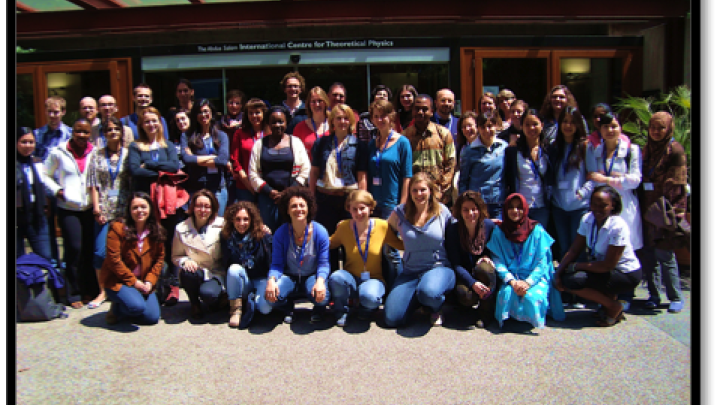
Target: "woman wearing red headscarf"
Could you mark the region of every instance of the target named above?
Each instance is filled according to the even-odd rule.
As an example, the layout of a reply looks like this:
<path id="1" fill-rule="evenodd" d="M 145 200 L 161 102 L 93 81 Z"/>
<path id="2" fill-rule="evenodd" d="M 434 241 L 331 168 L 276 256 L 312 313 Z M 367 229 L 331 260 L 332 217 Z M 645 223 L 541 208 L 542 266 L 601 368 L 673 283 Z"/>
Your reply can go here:
<path id="1" fill-rule="evenodd" d="M 564 312 L 559 293 L 552 285 L 554 275 L 551 248 L 554 241 L 538 222 L 530 219 L 528 205 L 522 194 L 514 193 L 507 197 L 503 205 L 503 223 L 495 228 L 487 245 L 491 255 L 501 283 L 498 293 L 495 316 L 501 327 L 504 320 L 510 317 L 531 323 L 535 327 L 544 327 L 546 314 L 550 308 L 553 319 L 560 321 L 564 319 Z"/>
<path id="2" fill-rule="evenodd" d="M 660 292 L 659 288 L 661 280 L 665 287 L 667 297 L 670 301 L 669 312 L 680 312 L 683 308 L 683 300 L 680 284 L 679 272 L 674 249 L 687 245 L 690 241 L 684 235 L 678 234 L 677 229 L 664 229 L 661 225 L 671 219 L 679 224 L 690 226 L 684 221 L 687 204 L 687 171 L 686 156 L 683 146 L 673 139 L 674 124 L 672 115 L 666 112 L 657 112 L 650 119 L 648 141 L 642 151 L 642 183 L 640 196 L 644 233 L 644 245 L 641 255 L 642 268 L 646 271 L 650 296 L 645 307 L 654 310 L 660 303 Z M 665 212 L 662 216 L 653 215 L 648 211 Z M 654 210 L 665 205 L 665 210 Z"/>

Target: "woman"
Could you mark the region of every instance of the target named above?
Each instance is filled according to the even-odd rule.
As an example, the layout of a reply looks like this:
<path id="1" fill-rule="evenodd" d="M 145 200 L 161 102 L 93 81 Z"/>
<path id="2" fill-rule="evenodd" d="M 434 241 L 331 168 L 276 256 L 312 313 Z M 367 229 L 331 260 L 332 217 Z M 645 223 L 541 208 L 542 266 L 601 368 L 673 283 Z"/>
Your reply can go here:
<path id="1" fill-rule="evenodd" d="M 440 311 L 446 294 L 454 288 L 456 279 L 443 244 L 447 225 L 451 218 L 449 210 L 437 200 L 434 183 L 425 172 L 418 172 L 412 178 L 409 185 L 411 197 L 407 203 L 398 205 L 390 216 L 388 222 L 394 231 L 398 231 L 404 243 L 403 268 L 402 273 L 398 275 L 387 297 L 385 307 L 385 320 L 388 326 L 395 327 L 405 323 L 418 304 L 429 308 L 431 312 L 431 325 L 440 326 L 444 322 Z"/>
<path id="2" fill-rule="evenodd" d="M 559 257 L 563 257 L 569 249 L 574 238 L 583 215 L 587 212 L 590 197 L 593 187 L 593 182 L 586 179 L 588 172 L 587 167 L 592 156 L 586 156 L 586 150 L 587 140 L 582 121 L 582 116 L 577 108 L 567 107 L 561 113 L 559 117 L 562 136 L 558 136 L 553 144 L 548 147 L 548 157 L 551 168 L 548 177 L 548 187 L 552 187 L 551 202 L 552 218 L 556 229 L 559 246 Z"/>
<path id="3" fill-rule="evenodd" d="M 370 315 L 381 305 L 387 284 L 383 277 L 382 264 L 383 245 L 388 244 L 399 250 L 404 249 L 404 245 L 390 228 L 385 220 L 369 217 L 376 204 L 371 194 L 364 190 L 355 190 L 349 194 L 344 206 L 353 219 L 341 221 L 337 229 L 330 238 L 330 250 L 343 246 L 345 253 L 345 268 L 332 273 L 329 279 L 329 286 L 337 319 L 336 324 L 341 327 L 345 326 L 349 312 L 349 298 L 359 299 L 358 315 L 362 319 L 369 319 Z"/>
<path id="4" fill-rule="evenodd" d="M 359 118 L 357 135 L 360 141 L 366 143 L 374 139 L 376 135 L 376 129 L 372 122 L 371 111 L 360 114 Z M 392 91 L 386 86 L 381 84 L 374 87 L 371 92 L 371 103 L 377 100 L 384 100 L 389 101 L 392 97 Z"/>
<path id="5" fill-rule="evenodd" d="M 329 116 L 331 135 L 317 139 L 313 147 L 314 155 L 310 174 L 309 189 L 315 196 L 318 207 L 318 214 L 316 220 L 325 227 L 328 233 L 334 233 L 338 222 L 348 217 L 345 210 L 347 194 L 353 190 L 360 189 L 367 190 L 367 176 L 368 154 L 367 143 L 360 141 L 357 136 L 353 135 L 355 131 L 355 119 L 352 109 L 345 104 L 339 104 L 334 107 Z"/>
<path id="6" fill-rule="evenodd" d="M 522 124 L 521 120 L 524 113 L 528 108 L 528 104 L 523 100 L 516 100 L 511 103 L 509 111 L 510 118 L 510 125 L 499 133 L 498 137 L 508 143 L 509 146 L 517 146 L 517 140 L 522 132 Z"/>
<path id="7" fill-rule="evenodd" d="M 544 328 L 546 315 L 549 309 L 555 321 L 564 321 L 564 312 L 559 293 L 552 285 L 554 271 L 552 262 L 551 247 L 554 241 L 537 221 L 530 220 L 528 205 L 523 195 L 515 193 L 507 197 L 503 206 L 503 223 L 493 231 L 487 247 L 490 251 L 501 284 L 498 289 L 495 316 L 501 327 L 504 321 L 510 317 L 530 323 L 535 327 Z"/>
<path id="8" fill-rule="evenodd" d="M 190 127 L 190 123 L 189 112 L 180 111 L 175 114 L 174 124 L 169 127 L 170 135 L 169 140 L 173 145 L 177 153 L 178 158 L 180 162 L 180 168 L 184 167 L 184 164 L 181 159 L 182 157 L 182 145 L 181 140 L 183 135 L 188 131 Z"/>
<path id="9" fill-rule="evenodd" d="M 328 113 L 328 107 L 330 103 L 328 96 L 321 87 L 316 86 L 309 91 L 306 103 L 310 112 L 308 118 L 297 124 L 293 130 L 293 135 L 301 140 L 305 147 L 307 155 L 312 159 L 312 148 L 316 140 L 329 134 Z"/>
<path id="10" fill-rule="evenodd" d="M 229 90 L 226 94 L 226 107 L 227 113 L 220 118 L 216 124 L 217 129 L 225 133 L 228 137 L 230 154 L 232 154 L 232 142 L 234 139 L 234 134 L 240 129 L 242 121 L 244 107 L 245 95 L 241 90 Z M 230 205 L 237 201 L 238 196 L 237 193 L 238 189 L 236 183 L 240 181 L 236 173 L 232 169 L 232 158 L 225 173 L 225 178 L 227 194 L 226 206 Z"/>
<path id="11" fill-rule="evenodd" d="M 464 191 L 459 197 L 452 208 L 453 216 L 458 220 L 448 225 L 444 244 L 451 264 L 456 274 L 457 284 L 455 288 L 460 305 L 467 307 L 472 307 L 479 303 L 476 322 L 477 328 L 483 328 L 492 319 L 495 305 L 496 279 L 495 269 L 486 246 L 494 228 L 494 222 L 488 218 L 485 202 L 477 191 Z"/>
<path id="12" fill-rule="evenodd" d="M 230 312 L 229 327 L 235 327 L 246 328 L 250 323 L 254 315 L 255 309 L 264 314 L 270 313 L 272 309 L 266 301 L 261 299 L 265 291 L 271 260 L 272 235 L 264 231 L 264 225 L 259 212 L 255 205 L 247 201 L 240 201 L 228 207 L 225 216 L 226 220 L 221 233 L 221 245 L 223 268 L 227 269 L 227 292 L 230 303 Z"/>
<path id="13" fill-rule="evenodd" d="M 395 104 L 399 106 L 393 121 L 393 128 L 396 132 L 400 133 L 409 126 L 410 126 L 413 120 L 413 107 L 415 99 L 418 95 L 418 93 L 414 86 L 406 84 L 400 87 L 398 94 L 398 99 Z"/>
<path id="14" fill-rule="evenodd" d="M 223 267 L 221 262 L 220 235 L 224 222 L 222 217 L 218 216 L 218 208 L 219 204 L 214 193 L 205 188 L 194 193 L 190 200 L 189 217 L 177 225 L 173 236 L 172 253 L 172 263 L 180 269 L 180 281 L 188 296 L 191 306 L 191 317 L 198 319 L 203 317 L 203 311 L 201 301 L 215 311 L 222 308 L 227 299 L 225 292 L 225 281 L 227 269 Z"/>
<path id="15" fill-rule="evenodd" d="M 125 319 L 141 324 L 157 324 L 160 317 L 160 309 L 157 296 L 153 291 L 164 266 L 164 243 L 166 233 L 159 223 L 149 195 L 143 192 L 134 192 L 129 199 L 126 213 L 112 223 L 108 232 L 107 245 L 107 257 L 102 266 L 100 273 L 100 282 L 112 304 L 106 315 L 106 321 L 110 326 Z"/>
<path id="16" fill-rule="evenodd" d="M 225 173 L 232 167 L 229 161 L 229 143 L 227 134 L 217 129 L 215 123 L 216 109 L 208 99 L 200 99 L 193 107 L 190 114 L 191 122 L 190 129 L 182 136 L 182 159 L 185 164 L 184 170 L 188 175 L 188 179 L 183 185 L 190 195 L 201 189 L 213 190 L 219 205 L 218 212 L 223 215 L 228 198 Z"/>
<path id="17" fill-rule="evenodd" d="M 128 147 L 128 163 L 132 179 L 132 189 L 150 194 L 151 184 L 157 182 L 162 173 L 179 173 L 180 165 L 175 147 L 167 145 L 165 138 L 158 110 L 153 107 L 148 107 L 142 111 L 138 121 L 138 139 Z M 173 234 L 176 225 L 184 218 L 183 211 L 179 209 L 185 201 L 181 201 L 174 207 L 170 206 L 165 209 L 166 217 L 160 221 L 167 234 Z M 170 293 L 163 303 L 168 306 L 175 305 L 179 299 L 179 288 L 176 274 L 169 274 Z M 165 238 L 165 251 L 169 253 L 172 249 L 172 238 Z M 169 254 L 166 259 L 168 269 L 172 269 Z"/>
<path id="18" fill-rule="evenodd" d="M 497 109 L 497 103 L 496 96 L 491 92 L 486 92 L 479 98 L 478 105 L 479 115 L 485 115 L 490 114 Z"/>
<path id="19" fill-rule="evenodd" d="M 638 146 L 627 142 L 620 141 L 621 127 L 616 115 L 607 114 L 600 119 L 600 130 L 603 140 L 597 148 L 588 147 L 589 158 L 587 164 L 589 179 L 593 181 L 595 185 L 607 184 L 613 187 L 621 194 L 623 210 L 620 215 L 629 227 L 633 249 L 637 250 L 643 248 L 642 227 L 642 221 L 639 203 L 634 191 L 640 184 L 642 177 L 641 169 L 642 165 L 642 159 L 641 152 Z"/>
<path id="20" fill-rule="evenodd" d="M 67 298 L 69 305 L 76 309 L 84 307 L 81 298 L 89 300 L 99 295 L 98 286 L 91 261 L 81 259 L 92 256 L 94 237 L 92 206 L 88 189 L 88 158 L 93 148 L 89 140 L 91 132 L 91 124 L 87 119 L 81 118 L 74 123 L 72 137 L 68 142 L 60 144 L 50 152 L 46 162 L 45 186 L 57 198 L 58 220 L 62 233 L 66 266 L 67 290 Z"/>
<path id="21" fill-rule="evenodd" d="M 521 119 L 523 132 L 517 142 L 517 147 L 510 147 L 505 150 L 504 175 L 504 186 L 506 191 L 505 195 L 517 193 L 522 194 L 526 201 L 530 201 L 529 218 L 539 222 L 547 229 L 550 212 L 545 200 L 546 196 L 545 182 L 544 178 L 549 165 L 547 155 L 544 150 L 543 141 L 543 124 L 541 118 L 535 109 L 530 109 L 525 111 Z"/>
<path id="22" fill-rule="evenodd" d="M 230 150 L 230 159 L 232 163 L 233 170 L 233 174 L 236 178 L 235 183 L 236 187 L 235 191 L 237 201 L 257 202 L 257 196 L 253 188 L 248 174 L 250 157 L 253 148 L 256 142 L 262 139 L 270 133 L 268 122 L 267 106 L 263 101 L 257 98 L 251 98 L 245 105 L 242 115 L 243 118 L 240 127 L 234 133 Z"/>
<path id="23" fill-rule="evenodd" d="M 175 122 L 175 115 L 180 112 L 190 113 L 194 106 L 194 89 L 191 82 L 184 78 L 180 78 L 176 85 L 176 94 L 177 104 L 169 109 L 165 117 L 166 122 L 171 123 Z M 167 131 L 171 131 L 169 127 Z"/>
<path id="24" fill-rule="evenodd" d="M 594 188 L 591 196 L 590 211 L 584 215 L 576 237 L 571 247 L 560 263 L 555 278 L 555 284 L 559 290 L 565 290 L 601 305 L 606 316 L 596 323 L 600 326 L 612 326 L 624 319 L 622 303 L 616 300 L 618 293 L 633 290 L 643 278 L 640 264 L 633 251 L 633 247 L 630 241 L 631 232 L 624 220 L 619 215 L 623 208 L 620 194 L 612 187 L 605 185 Z M 576 261 L 586 248 L 590 253 L 588 262 Z"/>
<path id="25" fill-rule="evenodd" d="M 327 288 L 329 272 L 329 237 L 324 227 L 313 220 L 316 212 L 316 206 L 313 196 L 306 187 L 290 187 L 282 193 L 279 202 L 280 210 L 287 220 L 274 234 L 272 260 L 265 291 L 265 300 L 274 308 L 281 308 L 285 314 L 284 323 L 293 323 L 293 300 L 297 297 L 309 298 L 313 303 L 311 323 L 320 322 L 330 298 Z M 258 305 L 265 306 L 261 298 Z"/>
<path id="26" fill-rule="evenodd" d="M 368 190 L 373 196 L 377 203 L 372 216 L 387 220 L 397 205 L 406 203 L 410 179 L 412 175 L 412 149 L 408 139 L 395 131 L 392 126 L 396 113 L 391 102 L 380 100 L 372 103 L 369 108 L 372 115 L 373 123 L 378 131 L 375 141 L 369 143 L 368 182 Z M 396 275 L 402 272 L 402 263 L 398 251 L 388 247 L 385 254 L 389 263 L 387 281 L 389 285 L 393 285 Z"/>
<path id="27" fill-rule="evenodd" d="M 90 154 L 88 164 L 88 186 L 90 190 L 94 216 L 95 220 L 94 224 L 95 246 L 93 260 L 93 265 L 99 278 L 101 268 L 106 256 L 106 241 L 110 223 L 124 214 L 130 193 L 130 183 L 131 177 L 127 165 L 128 149 L 122 145 L 122 127 L 119 120 L 114 116 L 102 123 L 102 130 L 106 137 L 106 146 L 95 150 Z M 98 308 L 106 299 L 105 290 L 100 285 L 100 294 L 87 305 L 89 309 Z"/>
<path id="28" fill-rule="evenodd" d="M 512 123 L 512 114 L 510 109 L 512 104 L 516 99 L 515 94 L 511 90 L 507 89 L 502 89 L 497 95 L 497 99 L 499 110 L 502 120 L 502 127 L 498 130 L 504 130 L 510 127 Z"/>
<path id="29" fill-rule="evenodd" d="M 571 107 L 578 108 L 577 102 L 569 89 L 563 85 L 555 85 L 546 96 L 541 107 L 539 115 L 543 118 L 543 130 L 545 147 L 554 142 L 558 134 L 559 116 L 565 107 Z M 587 125 L 583 119 L 583 124 L 585 132 L 587 133 Z"/>
<path id="30" fill-rule="evenodd" d="M 264 222 L 274 233 L 281 224 L 279 214 L 278 205 L 282 191 L 291 186 L 304 186 L 309 175 L 310 169 L 310 162 L 303 144 L 298 138 L 285 133 L 290 115 L 283 106 L 274 106 L 268 111 L 269 117 L 270 134 L 254 144 L 249 163 L 249 175 L 251 184 L 254 190 L 258 195 L 258 205 Z"/>
<path id="31" fill-rule="evenodd" d="M 600 118 L 607 114 L 612 114 L 613 112 L 610 106 L 604 103 L 598 103 L 593 107 L 592 111 L 592 115 L 593 119 L 592 121 L 594 130 L 588 137 L 588 141 L 591 146 L 595 149 L 601 143 L 602 139 L 600 132 Z M 630 143 L 630 139 L 626 135 L 621 133 L 620 138 L 622 141 Z"/>
<path id="32" fill-rule="evenodd" d="M 673 139 L 674 123 L 672 115 L 666 112 L 659 112 L 652 115 L 649 124 L 649 139 L 642 152 L 642 172 L 643 184 L 641 192 L 642 212 L 645 228 L 645 246 L 640 257 L 648 279 L 648 288 L 650 295 L 645 307 L 652 309 L 657 308 L 661 302 L 660 291 L 661 276 L 670 304 L 668 311 L 672 313 L 680 312 L 684 307 L 678 267 L 674 251 L 677 248 L 689 246 L 687 237 L 676 237 L 674 228 L 669 233 L 659 225 L 666 220 L 673 219 L 680 225 L 690 227 L 685 218 L 687 206 L 687 173 L 686 154 L 681 144 Z M 652 221 L 650 211 L 655 209 L 664 197 L 667 208 L 672 207 L 670 211 L 674 218 L 663 217 L 660 223 Z"/>
<path id="33" fill-rule="evenodd" d="M 501 212 L 503 193 L 502 179 L 503 175 L 503 168 L 507 143 L 496 137 L 496 131 L 502 123 L 497 110 L 487 115 L 482 115 L 476 119 L 479 126 L 479 136 L 466 148 L 461 153 L 460 177 L 458 183 L 458 191 L 461 194 L 467 190 L 478 191 L 487 206 L 487 212 L 490 219 L 499 219 Z M 471 131 L 475 130 L 476 122 L 474 113 L 466 113 L 467 117 L 460 122 L 463 127 L 467 125 L 471 126 Z"/>
<path id="34" fill-rule="evenodd" d="M 19 127 L 17 131 L 16 146 L 16 194 L 16 258 L 25 254 L 25 240 L 27 240 L 34 253 L 50 261 L 52 257 L 50 247 L 50 232 L 44 210 L 46 202 L 45 195 L 45 189 L 43 180 L 44 170 L 42 162 L 33 156 L 36 144 L 32 128 Z"/>

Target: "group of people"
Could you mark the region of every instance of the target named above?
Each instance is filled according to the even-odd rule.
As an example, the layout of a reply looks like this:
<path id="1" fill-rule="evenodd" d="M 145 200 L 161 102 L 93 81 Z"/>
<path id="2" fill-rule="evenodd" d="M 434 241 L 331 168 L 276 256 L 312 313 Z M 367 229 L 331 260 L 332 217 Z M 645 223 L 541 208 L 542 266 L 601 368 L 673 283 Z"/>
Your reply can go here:
<path id="1" fill-rule="evenodd" d="M 507 89 L 480 97 L 477 110 L 456 117 L 454 92 L 441 88 L 434 97 L 418 93 L 412 85 L 402 85 L 395 100 L 389 86 L 375 86 L 367 111 L 360 114 L 344 103 L 347 91 L 341 83 L 306 90 L 303 76 L 291 71 L 279 82 L 287 97 L 276 106 L 233 89 L 226 94 L 227 113 L 222 115 L 208 99 L 195 100 L 192 82 L 181 78 L 176 87 L 177 104 L 163 116 L 152 104 L 152 90 L 144 83 L 134 88 L 135 112 L 118 120 L 115 99 L 107 94 L 96 101 L 88 96 L 79 103 L 81 116 L 71 128 L 62 123 L 66 101 L 56 96 L 45 101 L 48 124 L 39 129 L 18 128 L 16 164 L 17 256 L 23 255 L 25 238 L 35 252 L 64 269 L 68 283 L 61 295 L 72 308 L 95 308 L 110 299 L 106 322 L 130 321 L 151 324 L 159 321 L 160 305 L 176 305 L 181 285 L 189 297 L 192 317 L 201 318 L 208 311 L 230 310 L 229 326 L 247 328 L 256 313 L 283 312 L 285 323 L 293 322 L 294 301 L 305 298 L 313 303 L 311 322 L 319 322 L 330 305 L 338 326 L 344 326 L 350 313 L 367 320 L 383 305 L 385 323 L 392 328 L 406 323 L 417 308 L 427 313 L 433 326 L 443 323 L 442 305 L 448 298 L 465 307 L 477 307 L 475 322 L 480 328 L 495 319 L 501 326 L 510 317 L 543 328 L 548 314 L 555 320 L 564 320 L 564 305 L 575 296 L 600 304 L 598 325 L 609 326 L 621 321 L 637 284 L 646 277 L 651 295 L 645 306 L 656 309 L 660 302 L 660 282 L 664 282 L 672 313 L 683 308 L 677 265 L 673 251 L 677 243 L 648 212 L 662 211 L 680 221 L 685 214 L 687 170 L 682 146 L 673 140 L 673 116 L 663 111 L 651 116 L 648 143 L 642 150 L 622 134 L 620 120 L 605 103 L 592 109 L 592 134 L 569 89 L 555 85 L 537 111 Z M 51 226 L 56 220 L 62 231 L 65 254 L 61 261 Z"/>

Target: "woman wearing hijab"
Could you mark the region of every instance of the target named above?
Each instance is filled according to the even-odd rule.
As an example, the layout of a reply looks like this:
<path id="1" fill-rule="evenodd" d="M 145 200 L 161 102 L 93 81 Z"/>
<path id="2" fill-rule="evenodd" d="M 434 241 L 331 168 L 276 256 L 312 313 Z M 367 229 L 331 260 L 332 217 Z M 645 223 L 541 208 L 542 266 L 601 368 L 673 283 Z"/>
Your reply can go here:
<path id="1" fill-rule="evenodd" d="M 672 115 L 666 112 L 657 112 L 650 119 L 648 142 L 642 150 L 642 162 L 641 210 L 645 230 L 644 247 L 641 256 L 642 266 L 646 272 L 650 296 L 646 304 L 646 308 L 655 309 L 660 303 L 660 292 L 659 288 L 661 276 L 670 304 L 668 312 L 680 312 L 683 308 L 683 300 L 680 285 L 679 271 L 674 251 L 688 242 L 685 238 L 676 238 L 673 231 L 669 234 L 648 219 L 648 211 L 663 198 L 673 209 L 665 211 L 674 214 L 674 218 L 679 224 L 684 221 L 687 204 L 687 168 L 685 150 L 673 137 L 674 124 Z"/>
<path id="2" fill-rule="evenodd" d="M 522 194 L 514 193 L 507 197 L 503 206 L 503 222 L 493 233 L 487 245 L 496 268 L 500 281 L 496 306 L 495 316 L 501 328 L 505 319 L 512 317 L 520 321 L 530 322 L 534 327 L 544 327 L 546 314 L 550 309 L 553 319 L 560 321 L 565 319 L 559 292 L 551 285 L 554 275 L 552 260 L 551 247 L 554 241 L 538 222 L 530 219 L 528 205 Z"/>
<path id="3" fill-rule="evenodd" d="M 17 132 L 16 179 L 16 208 L 17 212 L 16 241 L 17 248 L 16 257 L 22 256 L 25 252 L 25 238 L 29 243 L 33 252 L 49 261 L 52 259 L 50 249 L 50 233 L 44 211 L 45 201 L 45 193 L 42 176 L 43 170 L 42 162 L 33 156 L 36 143 L 32 129 L 25 127 L 20 127 Z"/>

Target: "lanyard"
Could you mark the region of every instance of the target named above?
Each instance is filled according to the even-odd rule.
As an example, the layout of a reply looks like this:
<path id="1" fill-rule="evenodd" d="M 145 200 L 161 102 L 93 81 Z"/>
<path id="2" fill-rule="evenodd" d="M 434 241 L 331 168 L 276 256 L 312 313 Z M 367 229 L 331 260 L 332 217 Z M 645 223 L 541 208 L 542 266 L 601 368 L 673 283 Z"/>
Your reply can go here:
<path id="1" fill-rule="evenodd" d="M 591 256 L 595 258 L 595 247 L 597 242 L 599 230 L 596 226 L 597 225 L 595 220 L 593 216 L 593 221 L 591 229 L 590 239 L 590 243 L 589 245 L 591 252 Z"/>
<path id="2" fill-rule="evenodd" d="M 306 225 L 306 226 L 302 244 L 298 262 L 300 268 L 302 267 L 303 263 L 306 245 L 306 243 L 309 227 L 310 224 Z M 294 240 L 293 228 L 291 224 L 288 226 L 291 237 Z"/>
<path id="3" fill-rule="evenodd" d="M 319 135 L 317 133 L 317 127 L 314 121 L 311 116 L 310 121 L 312 124 L 315 135 L 319 137 Z M 323 124 L 324 125 L 327 121 L 326 119 L 321 125 L 321 129 Z"/>
<path id="4" fill-rule="evenodd" d="M 524 248 L 523 244 L 521 242 L 519 252 L 516 248 L 516 244 L 511 242 L 511 246 L 513 250 L 513 252 L 515 256 L 514 260 L 516 261 L 518 265 L 521 263 L 522 259 L 522 255 Z"/>
<path id="5" fill-rule="evenodd" d="M 102 146 L 106 146 L 107 145 L 106 138 L 103 131 L 102 126 L 102 124 L 99 129 L 98 134 L 99 137 L 102 141 Z"/>
<path id="6" fill-rule="evenodd" d="M 385 150 L 386 150 L 390 140 L 392 138 L 393 134 L 394 131 L 391 130 L 382 149 L 376 150 L 376 168 L 379 176 L 380 169 L 380 165 L 381 157 Z"/>
<path id="7" fill-rule="evenodd" d="M 212 155 L 216 154 L 216 152 L 213 145 L 212 138 L 213 137 L 203 138 L 203 142 L 208 151 L 209 156 L 210 155 Z"/>
<path id="8" fill-rule="evenodd" d="M 159 159 L 159 149 L 155 149 L 151 151 L 151 157 L 153 161 L 158 161 Z"/>
<path id="9" fill-rule="evenodd" d="M 334 134 L 333 138 L 338 169 L 340 175 L 342 175 L 342 154 L 340 148 L 338 147 L 338 143 L 337 138 Z"/>
<path id="10" fill-rule="evenodd" d="M 264 131 L 262 130 L 257 132 L 256 131 L 254 138 L 254 142 L 258 140 L 261 140 L 264 136 Z"/>
<path id="11" fill-rule="evenodd" d="M 106 162 L 108 167 L 108 171 L 111 178 L 111 188 L 112 188 L 120 170 L 120 167 L 122 163 L 122 155 L 123 153 L 122 148 L 120 148 L 118 161 L 117 164 L 116 170 L 113 172 L 111 165 L 110 159 L 107 148 L 106 146 L 105 150 Z"/>
<path id="12" fill-rule="evenodd" d="M 562 160 L 562 166 L 563 172 L 566 176 L 567 174 L 567 169 L 569 162 L 569 157 L 572 149 L 572 145 L 568 145 L 568 150 L 565 156 L 564 160 Z"/>
<path id="13" fill-rule="evenodd" d="M 536 181 L 539 177 L 539 170 L 538 166 L 532 158 L 532 156 L 530 156 L 531 170 L 533 171 Z M 542 155 L 542 148 L 538 146 L 538 162 L 540 162 Z"/>
<path id="14" fill-rule="evenodd" d="M 606 147 L 604 148 L 603 153 L 603 162 L 605 170 L 605 175 L 609 175 L 614 164 L 614 161 L 617 156 L 619 148 L 619 143 L 613 154 L 609 167 L 607 165 L 607 151 Z"/>
<path id="15" fill-rule="evenodd" d="M 372 220 L 369 221 L 367 237 L 365 246 L 365 250 L 364 254 L 362 248 L 359 237 L 355 221 L 353 224 L 353 228 L 355 237 L 359 252 L 363 261 L 366 267 L 366 264 L 369 252 L 369 242 L 373 224 Z"/>

